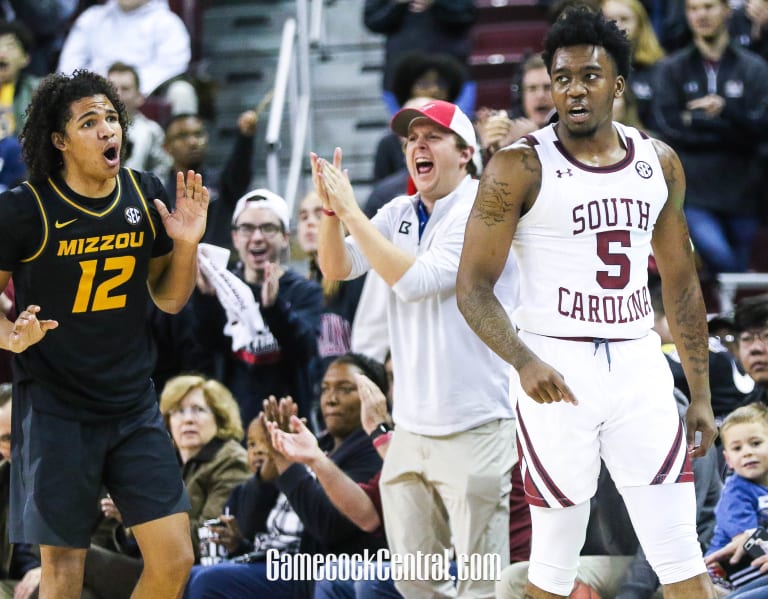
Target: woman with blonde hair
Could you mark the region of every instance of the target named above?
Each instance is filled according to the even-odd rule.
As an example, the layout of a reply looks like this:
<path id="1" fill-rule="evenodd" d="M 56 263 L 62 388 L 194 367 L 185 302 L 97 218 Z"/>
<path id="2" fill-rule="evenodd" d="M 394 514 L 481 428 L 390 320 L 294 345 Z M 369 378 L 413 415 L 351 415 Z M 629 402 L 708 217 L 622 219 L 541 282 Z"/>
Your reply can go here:
<path id="1" fill-rule="evenodd" d="M 190 532 L 197 563 L 199 556 L 198 528 L 208 519 L 218 518 L 231 492 L 237 485 L 250 477 L 246 450 L 240 443 L 243 437 L 243 428 L 238 404 L 228 389 L 218 381 L 193 374 L 187 374 L 169 378 L 160 395 L 160 411 L 180 458 L 183 479 L 191 504 L 189 515 L 191 528 Z M 85 578 L 87 587 L 102 599 L 129 599 L 143 567 L 130 530 L 123 527 L 121 515 L 110 497 L 106 495 L 100 506 L 104 521 L 100 524 L 99 540 L 94 536 L 93 543 L 86 556 Z"/>
<path id="2" fill-rule="evenodd" d="M 648 15 L 640 0 L 602 0 L 602 13 L 607 19 L 615 21 L 620 29 L 624 30 L 631 44 L 632 50 L 632 71 L 627 83 L 637 102 L 638 114 L 645 130 L 654 130 L 654 124 L 652 120 L 651 103 L 653 98 L 654 70 L 655 66 L 664 56 L 664 51 L 654 31 Z"/>

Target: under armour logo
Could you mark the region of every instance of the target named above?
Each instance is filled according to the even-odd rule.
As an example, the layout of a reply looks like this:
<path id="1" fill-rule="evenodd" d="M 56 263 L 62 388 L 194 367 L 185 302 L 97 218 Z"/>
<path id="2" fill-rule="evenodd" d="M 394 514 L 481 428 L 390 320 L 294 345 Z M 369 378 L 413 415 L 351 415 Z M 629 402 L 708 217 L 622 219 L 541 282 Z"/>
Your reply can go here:
<path id="1" fill-rule="evenodd" d="M 408 221 L 401 221 L 399 229 L 399 233 L 404 234 L 409 234 L 411 225 L 412 223 Z"/>
<path id="2" fill-rule="evenodd" d="M 574 176 L 570 168 L 567 168 L 565 171 L 557 170 L 556 171 L 558 178 L 562 178 L 566 174 L 570 177 Z"/>

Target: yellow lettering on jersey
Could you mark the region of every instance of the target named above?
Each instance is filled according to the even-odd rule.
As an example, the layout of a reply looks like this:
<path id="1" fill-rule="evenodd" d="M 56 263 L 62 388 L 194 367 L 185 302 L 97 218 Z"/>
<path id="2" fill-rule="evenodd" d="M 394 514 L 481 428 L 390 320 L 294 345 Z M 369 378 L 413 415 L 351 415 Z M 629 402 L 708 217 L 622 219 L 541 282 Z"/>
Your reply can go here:
<path id="1" fill-rule="evenodd" d="M 134 248 L 142 247 L 144 243 L 144 231 L 134 231 L 129 233 L 109 234 L 98 237 L 92 237 L 67 240 L 60 240 L 57 252 L 57 256 L 70 256 L 88 253 L 95 253 L 113 251 L 117 249 Z"/>

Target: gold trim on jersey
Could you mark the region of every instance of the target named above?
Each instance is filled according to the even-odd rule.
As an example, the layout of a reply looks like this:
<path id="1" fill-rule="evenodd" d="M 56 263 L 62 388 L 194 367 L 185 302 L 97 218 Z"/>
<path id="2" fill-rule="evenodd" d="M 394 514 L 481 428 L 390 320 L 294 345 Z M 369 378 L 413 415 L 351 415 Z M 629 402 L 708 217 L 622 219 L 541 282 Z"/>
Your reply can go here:
<path id="1" fill-rule="evenodd" d="M 135 188 L 143 206 L 153 234 L 153 239 L 157 238 L 157 234 L 154 223 L 145 198 L 143 193 L 138 184 L 131 169 L 127 168 L 125 169 L 129 176 Z"/>
<path id="2" fill-rule="evenodd" d="M 47 245 L 48 239 L 48 222 L 45 210 L 40 197 L 37 191 L 29 181 L 26 181 L 22 183 L 29 188 L 33 194 L 38 204 L 42 218 L 43 230 L 43 239 L 40 247 L 31 257 L 21 260 L 22 263 L 30 262 L 37 258 L 44 250 Z"/>
<path id="3" fill-rule="evenodd" d="M 56 185 L 51 178 L 47 179 L 49 184 L 60 198 L 68 204 L 80 211 L 95 217 L 100 217 L 104 216 L 114 209 L 119 203 L 121 196 L 121 191 L 120 176 L 116 177 L 117 190 L 115 198 L 106 209 L 101 212 L 96 212 L 88 209 L 67 197 Z"/>

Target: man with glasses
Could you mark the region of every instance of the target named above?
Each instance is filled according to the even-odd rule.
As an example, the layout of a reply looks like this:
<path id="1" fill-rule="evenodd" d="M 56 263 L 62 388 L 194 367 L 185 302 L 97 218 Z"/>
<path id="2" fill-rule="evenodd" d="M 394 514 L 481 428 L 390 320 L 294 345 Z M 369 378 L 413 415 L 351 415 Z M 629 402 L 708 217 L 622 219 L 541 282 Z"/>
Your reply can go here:
<path id="1" fill-rule="evenodd" d="M 768 294 L 748 297 L 740 301 L 734 312 L 734 325 L 737 332 L 736 338 L 738 357 L 747 373 L 755 382 L 755 389 L 744 399 L 744 404 L 756 402 L 768 404 Z"/>
<path id="2" fill-rule="evenodd" d="M 247 313 L 236 313 L 223 299 L 232 283 L 226 283 L 228 272 L 206 277 L 202 272 L 198 282 L 198 291 L 193 301 L 198 323 L 199 339 L 215 352 L 217 367 L 216 377 L 230 389 L 240 405 L 242 420 L 248 423 L 259 414 L 262 401 L 270 395 L 293 397 L 302 415 L 306 416 L 312 397 L 312 365 L 317 356 L 317 345 L 323 301 L 321 286 L 284 265 L 289 249 L 289 209 L 283 198 L 265 189 L 257 189 L 246 194 L 237 201 L 231 223 L 231 239 L 239 258 L 231 273 L 245 283 L 253 295 L 242 302 L 252 304 Z"/>

